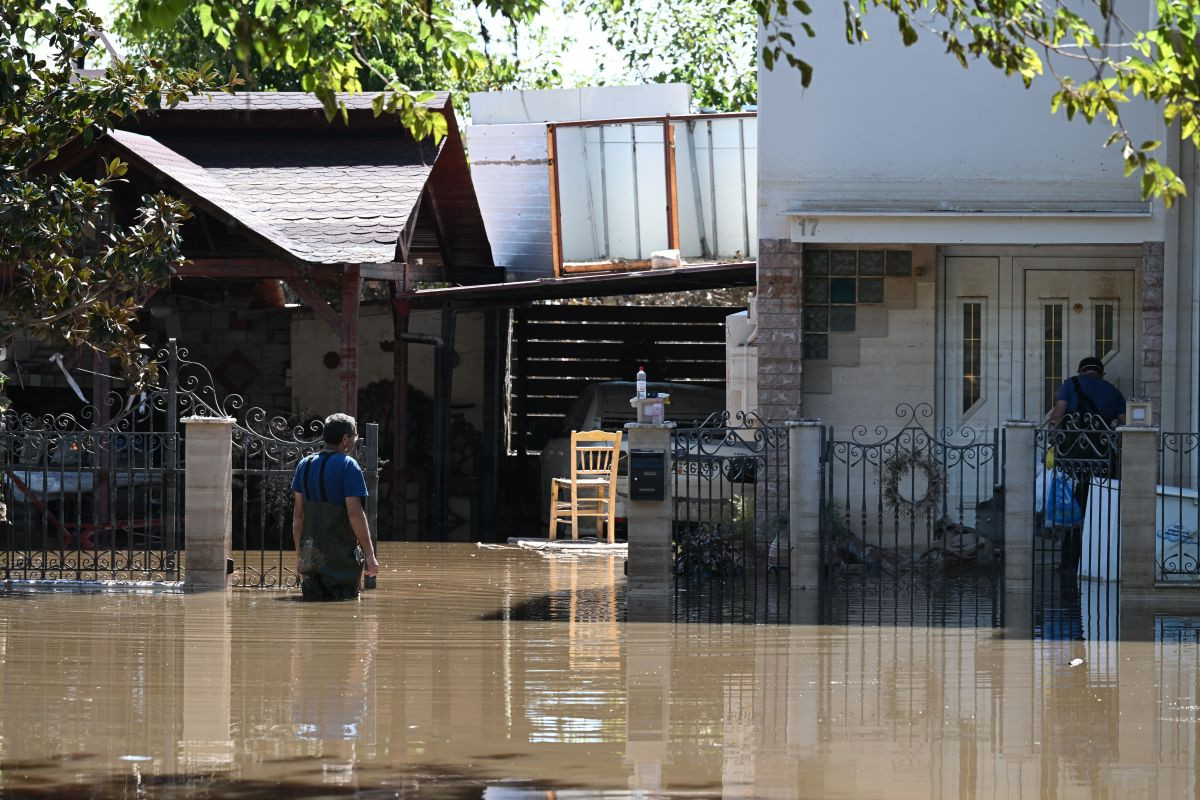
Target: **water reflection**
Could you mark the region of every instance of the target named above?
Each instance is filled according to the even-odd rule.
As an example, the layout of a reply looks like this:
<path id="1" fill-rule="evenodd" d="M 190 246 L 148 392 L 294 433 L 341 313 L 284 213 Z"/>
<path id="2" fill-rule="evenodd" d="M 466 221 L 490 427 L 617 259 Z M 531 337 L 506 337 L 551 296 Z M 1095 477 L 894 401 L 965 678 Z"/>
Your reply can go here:
<path id="1" fill-rule="evenodd" d="M 1200 626 L 1186 617 L 1122 611 L 1121 628 L 1149 631 L 1127 642 L 1088 638 L 1082 600 L 1069 636 L 1048 640 L 1010 638 L 990 627 L 860 624 L 779 626 L 621 623 L 621 562 L 604 556 L 563 560 L 525 552 L 477 550 L 471 547 L 406 545 L 387 549 L 379 589 L 356 604 L 311 605 L 286 602 L 269 593 L 169 596 L 43 594 L 0 597 L 0 797 L 489 797 L 575 796 L 830 797 L 1197 797 Z"/>

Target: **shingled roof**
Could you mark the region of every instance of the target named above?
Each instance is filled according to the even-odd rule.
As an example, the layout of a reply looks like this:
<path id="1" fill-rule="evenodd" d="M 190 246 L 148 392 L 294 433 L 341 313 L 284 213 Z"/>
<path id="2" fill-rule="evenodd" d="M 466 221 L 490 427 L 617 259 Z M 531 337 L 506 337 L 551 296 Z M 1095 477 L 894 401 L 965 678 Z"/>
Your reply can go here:
<path id="1" fill-rule="evenodd" d="M 209 111 L 286 111 L 323 110 L 323 105 L 313 94 L 302 92 L 242 92 L 231 94 L 220 92 L 207 95 L 199 95 L 192 97 L 167 113 L 178 111 L 204 112 Z M 339 103 L 344 103 L 349 110 L 370 110 L 374 99 L 380 92 L 341 93 L 336 96 Z M 450 97 L 449 92 L 433 92 L 431 98 L 421 104 L 428 108 L 440 110 L 446 107 Z"/>
<path id="2" fill-rule="evenodd" d="M 173 183 L 172 190 L 208 212 L 238 224 L 277 254 L 311 264 L 389 263 L 399 259 L 398 244 L 412 216 L 418 213 L 437 160 L 448 145 L 459 151 L 446 154 L 455 165 L 466 168 L 447 93 L 439 93 L 425 104 L 451 115 L 452 135 L 440 145 L 416 141 L 398 125 L 324 125 L 295 130 L 285 122 L 266 126 L 227 124 L 240 111 L 255 111 L 250 122 L 271 117 L 270 112 L 320 111 L 322 105 L 313 95 L 301 93 L 244 93 L 193 99 L 174 110 L 158 112 L 137 124 L 138 133 L 116 130 L 109 135 L 114 144 L 137 165 Z M 475 199 L 468 172 L 444 166 L 435 182 L 453 181 L 439 191 L 452 203 L 464 189 Z M 197 111 L 213 111 L 226 122 L 193 128 L 181 122 Z M 371 109 L 372 93 L 342 97 L 353 110 Z M 470 226 L 476 216 L 482 232 L 482 219 L 475 204 L 474 212 L 456 216 Z M 471 263 L 490 266 L 490 251 Z"/>

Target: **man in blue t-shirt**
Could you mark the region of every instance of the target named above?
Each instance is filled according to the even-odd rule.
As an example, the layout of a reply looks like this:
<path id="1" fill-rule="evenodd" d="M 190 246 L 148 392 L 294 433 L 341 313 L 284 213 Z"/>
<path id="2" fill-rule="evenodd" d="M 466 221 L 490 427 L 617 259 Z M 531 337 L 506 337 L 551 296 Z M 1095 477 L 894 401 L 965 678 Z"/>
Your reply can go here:
<path id="1" fill-rule="evenodd" d="M 364 568 L 368 577 L 377 575 L 379 567 L 372 544 L 363 500 L 368 494 L 363 472 L 351 454 L 358 440 L 355 419 L 339 412 L 330 416 L 324 422 L 324 449 L 303 459 L 297 466 L 291 486 L 294 496 L 293 532 L 303 596 L 306 600 L 352 599 L 358 596 L 360 578 Z"/>

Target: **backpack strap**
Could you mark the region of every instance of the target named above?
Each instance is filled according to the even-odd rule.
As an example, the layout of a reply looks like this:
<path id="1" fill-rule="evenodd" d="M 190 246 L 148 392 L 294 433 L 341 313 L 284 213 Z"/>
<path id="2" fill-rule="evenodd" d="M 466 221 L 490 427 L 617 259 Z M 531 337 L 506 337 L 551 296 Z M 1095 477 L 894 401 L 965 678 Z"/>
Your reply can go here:
<path id="1" fill-rule="evenodd" d="M 1096 416 L 1100 416 L 1100 412 L 1098 407 L 1085 392 L 1077 376 L 1072 376 L 1071 381 L 1080 406 L 1079 410 Z"/>
<path id="2" fill-rule="evenodd" d="M 320 497 L 322 502 L 328 502 L 325 480 L 325 471 L 329 461 L 328 452 L 322 452 L 317 458 L 321 461 L 321 466 L 319 472 L 319 483 Z"/>

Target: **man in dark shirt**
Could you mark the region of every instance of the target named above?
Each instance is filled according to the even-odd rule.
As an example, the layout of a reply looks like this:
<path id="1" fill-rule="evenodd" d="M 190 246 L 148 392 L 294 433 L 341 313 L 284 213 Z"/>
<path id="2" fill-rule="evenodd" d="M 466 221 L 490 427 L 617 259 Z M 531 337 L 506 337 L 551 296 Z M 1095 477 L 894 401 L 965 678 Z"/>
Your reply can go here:
<path id="1" fill-rule="evenodd" d="M 1064 381 L 1060 387 L 1049 420 L 1050 427 L 1060 428 L 1068 415 L 1074 415 L 1073 430 L 1088 429 L 1102 431 L 1087 440 L 1088 434 L 1059 434 L 1056 466 L 1068 474 L 1075 482 L 1074 496 L 1082 516 L 1086 511 L 1091 480 L 1096 477 L 1104 478 L 1119 477 L 1112 474 L 1116 460 L 1111 457 L 1115 450 L 1109 434 L 1102 433 L 1125 423 L 1126 400 L 1120 390 L 1104 379 L 1104 364 L 1100 358 L 1089 356 L 1079 362 L 1077 375 Z M 1064 592 L 1077 592 L 1074 581 L 1078 571 L 1082 550 L 1082 525 L 1074 525 L 1067 529 L 1063 544 L 1062 561 L 1058 569 L 1068 581 L 1064 586 Z"/>
<path id="2" fill-rule="evenodd" d="M 293 531 L 303 596 L 307 600 L 328 600 L 351 599 L 358 597 L 360 578 L 365 566 L 367 576 L 376 576 L 379 567 L 372 544 L 363 502 L 367 495 L 367 488 L 361 468 L 351 455 L 358 438 L 354 418 L 340 413 L 329 416 L 324 423 L 324 449 L 303 459 L 297 466 L 291 487 L 294 495 Z"/>
<path id="3" fill-rule="evenodd" d="M 1050 418 L 1050 427 L 1058 427 L 1065 415 L 1094 409 L 1093 413 L 1098 413 L 1110 428 L 1125 423 L 1126 400 L 1121 391 L 1104 379 L 1104 365 L 1102 360 L 1092 355 L 1081 360 L 1077 375 L 1064 381 L 1060 386 Z M 1083 396 L 1076 391 L 1076 381 Z"/>

